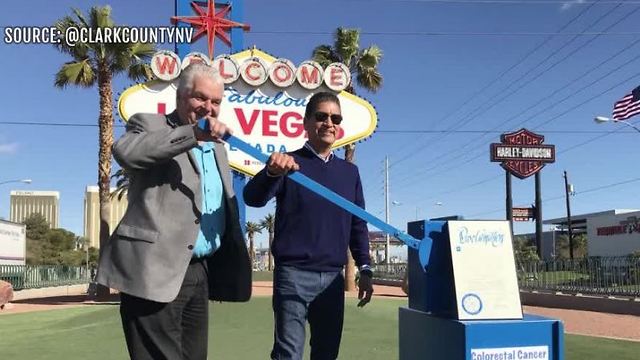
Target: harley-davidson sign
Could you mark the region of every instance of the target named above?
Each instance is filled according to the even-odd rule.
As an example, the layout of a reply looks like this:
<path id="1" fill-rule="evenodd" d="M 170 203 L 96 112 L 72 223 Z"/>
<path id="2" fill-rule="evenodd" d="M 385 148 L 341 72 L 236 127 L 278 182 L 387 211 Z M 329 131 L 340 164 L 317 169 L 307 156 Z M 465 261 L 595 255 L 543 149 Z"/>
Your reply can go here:
<path id="1" fill-rule="evenodd" d="M 524 128 L 514 132 L 501 135 L 501 143 L 491 143 L 491 162 L 502 162 L 501 166 L 514 175 L 521 179 L 526 178 L 536 173 L 542 169 L 546 163 L 551 163 L 555 162 L 555 145 L 542 144 L 544 141 L 544 136 L 532 132 Z"/>

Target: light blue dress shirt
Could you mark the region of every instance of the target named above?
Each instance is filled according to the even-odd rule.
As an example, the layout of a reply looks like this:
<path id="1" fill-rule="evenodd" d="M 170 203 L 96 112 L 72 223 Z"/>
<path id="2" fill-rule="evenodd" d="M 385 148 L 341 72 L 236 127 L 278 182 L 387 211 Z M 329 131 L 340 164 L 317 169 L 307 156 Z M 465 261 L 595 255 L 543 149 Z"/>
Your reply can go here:
<path id="1" fill-rule="evenodd" d="M 223 188 L 220 174 L 218 170 L 214 154 L 214 144 L 210 142 L 202 143 L 191 150 L 199 166 L 202 191 L 202 215 L 200 224 L 200 228 L 193 251 L 194 257 L 202 257 L 210 255 L 217 250 L 220 245 L 221 237 L 224 233 L 225 229 L 225 212 Z"/>

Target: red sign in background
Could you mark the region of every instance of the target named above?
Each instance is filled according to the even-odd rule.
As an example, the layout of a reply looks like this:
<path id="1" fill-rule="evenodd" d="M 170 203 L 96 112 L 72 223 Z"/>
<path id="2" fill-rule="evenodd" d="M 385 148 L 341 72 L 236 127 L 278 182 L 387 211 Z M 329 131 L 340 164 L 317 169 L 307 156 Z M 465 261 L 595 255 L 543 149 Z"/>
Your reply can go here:
<path id="1" fill-rule="evenodd" d="M 501 162 L 501 166 L 518 178 L 523 179 L 528 177 L 536 173 L 542 169 L 546 163 L 551 163 L 555 162 L 555 147 L 552 145 L 541 145 L 544 141 L 544 136 L 532 132 L 524 128 L 514 132 L 501 135 L 501 143 L 497 143 L 491 144 L 491 161 L 496 162 Z M 516 160 L 508 160 L 500 159 L 495 156 L 495 148 L 506 145 L 517 147 L 529 148 L 529 149 L 538 147 L 547 149 L 551 146 L 552 157 L 543 159 L 539 158 L 534 159 L 530 158 L 523 158 Z"/>

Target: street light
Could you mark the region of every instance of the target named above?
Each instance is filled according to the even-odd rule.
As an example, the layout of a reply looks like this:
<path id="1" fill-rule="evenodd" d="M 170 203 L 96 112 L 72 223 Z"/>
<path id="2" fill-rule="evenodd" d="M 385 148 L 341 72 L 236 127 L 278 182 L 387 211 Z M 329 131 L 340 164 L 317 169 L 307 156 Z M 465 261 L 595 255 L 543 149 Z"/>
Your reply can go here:
<path id="1" fill-rule="evenodd" d="M 611 119 L 607 117 L 601 116 L 596 116 L 594 119 L 595 122 L 601 124 L 599 123 L 611 122 L 624 124 L 630 127 L 639 132 L 640 132 L 640 128 L 626 121 L 620 121 L 615 119 Z"/>
<path id="2" fill-rule="evenodd" d="M 390 234 L 386 233 L 385 234 L 385 264 L 387 265 L 387 269 L 388 271 L 388 266 L 390 263 Z M 387 205 L 386 211 L 386 215 L 385 219 L 388 224 L 390 223 L 390 210 L 388 206 Z M 399 206 L 404 205 L 399 201 L 393 200 L 395 201 L 391 201 L 391 205 L 395 206 Z M 388 192 L 387 194 L 387 203 L 388 201 Z"/>
<path id="3" fill-rule="evenodd" d="M 30 179 L 17 179 L 15 180 L 9 180 L 0 182 L 0 185 L 10 183 L 20 183 L 31 184 L 32 180 Z"/>
<path id="4" fill-rule="evenodd" d="M 20 183 L 31 184 L 32 180 L 30 179 L 13 179 L 15 180 L 10 180 L 2 181 L 1 180 L 0 185 L 11 183 Z"/>

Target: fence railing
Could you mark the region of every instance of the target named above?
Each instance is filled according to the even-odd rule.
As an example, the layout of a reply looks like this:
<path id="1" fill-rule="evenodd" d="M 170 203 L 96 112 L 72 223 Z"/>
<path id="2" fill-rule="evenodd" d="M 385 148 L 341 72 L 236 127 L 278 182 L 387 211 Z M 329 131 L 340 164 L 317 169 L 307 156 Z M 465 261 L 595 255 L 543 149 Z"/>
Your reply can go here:
<path id="1" fill-rule="evenodd" d="M 619 257 L 594 257 L 570 260 L 532 261 L 519 261 L 516 265 L 519 285 L 520 289 L 540 291 L 589 294 L 607 296 L 627 296 L 640 297 L 640 257 L 627 256 Z M 374 279 L 402 281 L 407 268 L 406 264 L 373 265 L 374 273 Z"/>
<path id="2" fill-rule="evenodd" d="M 404 277 L 407 270 L 407 263 L 400 263 L 398 264 L 378 264 L 372 266 L 374 274 L 374 279 L 387 280 L 392 280 L 402 281 Z"/>
<path id="3" fill-rule="evenodd" d="M 608 296 L 629 296 L 640 297 L 640 257 L 625 256 L 623 257 L 594 257 L 570 260 L 534 261 L 518 261 L 516 267 L 520 289 L 543 291 L 590 294 Z M 11 283 L 16 290 L 68 285 L 90 282 L 90 275 L 85 267 L 59 265 L 55 266 L 7 265 L 0 265 L 0 279 Z M 401 282 L 406 274 L 407 264 L 373 265 L 375 279 Z"/>
<path id="4" fill-rule="evenodd" d="M 69 285 L 85 283 L 89 282 L 90 277 L 86 267 L 57 265 L 0 265 L 0 279 L 11 283 L 15 291 L 18 290 L 39 288 Z"/>
<path id="5" fill-rule="evenodd" d="M 536 261 L 518 262 L 517 271 L 520 289 L 554 291 L 611 296 L 629 296 L 640 297 L 640 257 L 624 256 L 622 257 L 593 257 L 570 260 Z"/>

